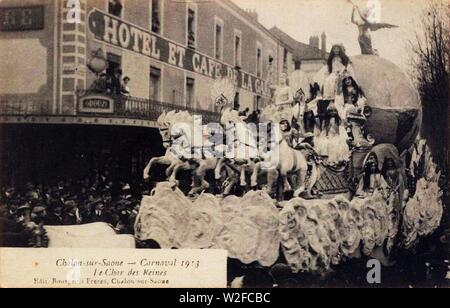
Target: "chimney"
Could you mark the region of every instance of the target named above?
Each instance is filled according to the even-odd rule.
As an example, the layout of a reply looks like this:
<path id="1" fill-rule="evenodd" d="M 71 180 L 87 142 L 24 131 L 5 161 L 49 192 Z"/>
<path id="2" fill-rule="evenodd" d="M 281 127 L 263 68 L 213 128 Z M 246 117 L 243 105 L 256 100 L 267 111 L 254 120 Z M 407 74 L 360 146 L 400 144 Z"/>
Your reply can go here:
<path id="1" fill-rule="evenodd" d="M 321 35 L 321 48 L 323 55 L 325 55 L 327 51 L 327 38 L 325 33 L 324 31 Z"/>
<path id="2" fill-rule="evenodd" d="M 258 14 L 256 11 L 257 10 L 251 9 L 247 9 L 246 11 L 248 15 L 249 15 L 251 19 L 257 22 L 258 22 L 259 15 Z"/>
<path id="3" fill-rule="evenodd" d="M 309 43 L 309 45 L 318 49 L 319 47 L 319 37 L 317 36 L 310 36 Z"/>

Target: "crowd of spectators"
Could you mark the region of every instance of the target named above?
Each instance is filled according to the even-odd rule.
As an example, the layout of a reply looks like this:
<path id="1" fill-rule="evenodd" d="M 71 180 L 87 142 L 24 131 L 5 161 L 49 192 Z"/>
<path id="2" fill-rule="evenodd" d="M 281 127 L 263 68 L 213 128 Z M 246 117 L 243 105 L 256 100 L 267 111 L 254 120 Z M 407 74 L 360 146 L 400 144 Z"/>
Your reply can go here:
<path id="1" fill-rule="evenodd" d="M 53 183 L 43 184 L 28 183 L 20 187 L 9 187 L 2 189 L 0 197 L 0 216 L 3 227 L 2 234 L 12 230 L 21 230 L 17 226 L 33 223 L 37 225 L 75 225 L 99 222 L 107 223 L 113 227 L 118 234 L 134 234 L 134 222 L 139 210 L 142 193 L 140 184 L 127 183 L 116 178 L 112 172 L 115 167 L 107 165 L 103 170 L 95 169 L 85 177 L 77 179 L 70 178 L 60 179 Z"/>

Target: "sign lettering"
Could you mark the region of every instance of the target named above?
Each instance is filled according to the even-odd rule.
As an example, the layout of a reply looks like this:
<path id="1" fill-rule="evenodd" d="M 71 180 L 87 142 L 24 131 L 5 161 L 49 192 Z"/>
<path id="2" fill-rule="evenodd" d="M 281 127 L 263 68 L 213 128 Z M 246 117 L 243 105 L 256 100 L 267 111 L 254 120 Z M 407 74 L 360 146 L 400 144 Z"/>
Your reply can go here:
<path id="1" fill-rule="evenodd" d="M 168 64 L 175 67 L 200 74 L 207 77 L 214 79 L 227 76 L 233 80 L 235 80 L 236 86 L 261 96 L 269 96 L 266 82 L 255 76 L 216 60 L 208 56 L 157 35 L 112 15 L 108 14 L 97 9 L 93 9 L 89 14 L 88 23 L 90 32 L 93 34 L 96 40 L 137 53 Z"/>
<path id="2" fill-rule="evenodd" d="M 40 30 L 44 29 L 44 6 L 30 6 L 28 7 L 8 7 L 0 8 L 0 31 L 19 31 L 36 30 Z"/>
<path id="3" fill-rule="evenodd" d="M 113 99 L 108 97 L 102 96 L 87 96 L 80 99 L 78 111 L 81 113 L 92 113 L 113 114 L 114 112 L 114 103 Z"/>
<path id="4" fill-rule="evenodd" d="M 67 22 L 73 24 L 79 24 L 81 21 L 81 5 L 79 0 L 68 0 L 66 5 L 66 9 L 67 7 L 69 9 L 67 13 Z"/>

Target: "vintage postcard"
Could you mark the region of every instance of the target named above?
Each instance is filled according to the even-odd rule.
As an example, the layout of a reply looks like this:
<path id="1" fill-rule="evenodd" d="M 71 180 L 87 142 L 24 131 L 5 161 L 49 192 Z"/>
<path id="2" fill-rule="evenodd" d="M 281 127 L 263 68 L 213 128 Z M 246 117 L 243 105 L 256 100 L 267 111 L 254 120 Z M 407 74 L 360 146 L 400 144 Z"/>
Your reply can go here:
<path id="1" fill-rule="evenodd" d="M 450 222 L 448 196 L 449 138 L 450 2 L 444 0 L 2 0 L 0 10 L 0 288 L 243 288 L 356 287 L 450 287 Z M 260 293 L 252 301 L 267 301 Z"/>

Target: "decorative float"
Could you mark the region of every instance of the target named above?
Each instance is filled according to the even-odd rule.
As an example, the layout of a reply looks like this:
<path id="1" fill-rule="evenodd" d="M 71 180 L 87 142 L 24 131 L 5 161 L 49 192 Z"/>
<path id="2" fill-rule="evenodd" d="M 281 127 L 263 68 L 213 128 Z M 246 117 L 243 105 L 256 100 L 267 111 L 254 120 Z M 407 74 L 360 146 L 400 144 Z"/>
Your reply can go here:
<path id="1" fill-rule="evenodd" d="M 154 240 L 163 248 L 221 248 L 227 250 L 230 258 L 238 259 L 245 264 L 256 262 L 263 266 L 272 266 L 282 255 L 293 272 L 325 273 L 334 265 L 364 255 L 374 257 L 387 264 L 391 263 L 390 255 L 396 248 L 411 249 L 420 238 L 434 232 L 439 226 L 442 214 L 441 192 L 438 185 L 440 174 L 424 141 L 417 139 L 421 124 L 421 106 L 418 93 L 401 70 L 389 61 L 373 55 L 363 55 L 352 58 L 344 66 L 342 59 L 334 60 L 319 73 L 308 89 L 291 89 L 294 94 L 291 100 L 275 88 L 275 102 L 263 110 L 260 120 L 268 130 L 268 134 L 254 133 L 249 122 L 230 107 L 235 92 L 233 83 L 224 79 L 217 80 L 213 90 L 212 99 L 222 110 L 221 124 L 212 129 L 210 124 L 201 127 L 202 137 L 199 143 L 191 142 L 195 130 L 194 118 L 187 112 L 171 112 L 162 114 L 158 120 L 161 135 L 167 150 L 166 156 L 152 159 L 144 172 L 144 178 L 149 178 L 154 164 L 167 164 L 168 181 L 157 184 L 150 196 L 144 196 L 135 227 L 137 241 Z M 178 179 L 180 170 L 192 171 L 192 186 L 189 192 L 180 190 Z M 332 84 L 333 99 L 325 98 L 327 84 Z M 234 130 L 233 142 L 226 143 L 223 137 Z M 281 160 L 273 159 L 278 154 Z M 336 47 L 336 58 L 340 57 Z"/>

